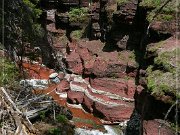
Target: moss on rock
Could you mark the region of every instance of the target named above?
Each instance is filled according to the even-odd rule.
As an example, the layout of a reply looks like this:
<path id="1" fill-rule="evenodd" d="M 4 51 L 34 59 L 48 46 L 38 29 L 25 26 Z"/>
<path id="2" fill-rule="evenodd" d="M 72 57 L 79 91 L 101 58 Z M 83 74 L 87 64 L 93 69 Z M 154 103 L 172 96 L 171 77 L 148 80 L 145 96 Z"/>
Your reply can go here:
<path id="1" fill-rule="evenodd" d="M 160 13 L 156 16 L 155 20 L 158 21 L 170 21 L 176 18 L 174 16 L 176 12 L 176 6 L 178 5 L 174 4 L 177 1 L 173 0 L 171 1 L 164 7 L 163 8 Z M 154 16 L 161 7 L 165 2 L 164 0 L 142 0 L 144 1 L 140 2 L 140 6 L 143 7 L 153 9 L 153 10 L 148 12 L 147 15 L 147 19 L 150 23 L 151 22 Z"/>
<path id="2" fill-rule="evenodd" d="M 139 65 L 134 51 L 122 51 L 118 53 L 118 57 L 120 61 L 121 60 L 129 64 L 135 66 L 133 67 L 138 67 Z"/>
<path id="3" fill-rule="evenodd" d="M 176 79 L 180 77 L 180 72 L 179 68 L 178 68 L 180 64 L 180 60 L 176 58 L 176 57 L 180 55 L 180 48 L 176 48 L 176 49 L 163 52 L 159 53 L 157 57 L 154 60 L 154 65 L 149 66 L 146 71 L 147 71 L 147 87 L 148 91 L 150 91 L 152 95 L 155 95 L 155 97 L 160 97 L 164 95 L 168 95 L 172 97 L 172 103 L 175 98 L 179 98 L 180 97 L 180 93 L 178 93 L 178 87 L 177 83 L 179 83 Z"/>

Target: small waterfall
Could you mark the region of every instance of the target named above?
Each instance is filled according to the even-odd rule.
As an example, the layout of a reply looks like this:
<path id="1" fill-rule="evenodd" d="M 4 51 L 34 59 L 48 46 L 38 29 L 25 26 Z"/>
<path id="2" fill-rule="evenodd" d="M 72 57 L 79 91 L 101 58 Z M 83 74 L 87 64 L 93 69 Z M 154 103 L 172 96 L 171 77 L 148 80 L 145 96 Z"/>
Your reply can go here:
<path id="1" fill-rule="evenodd" d="M 120 130 L 116 130 L 113 126 L 108 125 L 104 125 L 104 127 L 106 130 L 106 132 L 104 132 L 97 130 L 89 130 L 80 128 L 76 128 L 75 131 L 75 135 L 124 135 L 123 131 L 119 129 Z"/>

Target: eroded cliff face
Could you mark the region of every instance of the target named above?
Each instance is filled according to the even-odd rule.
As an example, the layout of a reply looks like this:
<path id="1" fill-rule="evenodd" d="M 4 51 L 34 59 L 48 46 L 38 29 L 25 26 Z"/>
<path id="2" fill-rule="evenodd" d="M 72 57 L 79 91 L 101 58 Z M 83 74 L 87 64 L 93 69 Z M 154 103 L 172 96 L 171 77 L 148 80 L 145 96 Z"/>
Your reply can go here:
<path id="1" fill-rule="evenodd" d="M 161 121 L 154 121 L 154 119 L 163 119 L 170 106 L 175 100 L 177 96 L 175 87 L 174 74 L 179 63 L 174 62 L 175 55 L 170 55 L 175 53 L 175 49 L 179 50 L 178 46 L 175 42 L 176 27 L 174 13 L 171 19 L 160 17 L 151 23 L 151 12 L 157 8 L 153 5 L 147 5 L 145 1 L 140 2 L 136 0 L 123 1 L 109 0 L 97 0 L 87 1 L 75 0 L 65 1 L 61 0 L 57 1 L 42 1 L 41 6 L 45 9 L 44 16 L 45 27 L 53 36 L 52 40 L 57 59 L 56 64 L 60 66 L 64 70 L 66 74 L 64 78 L 69 87 L 64 90 L 62 86 L 57 91 L 62 92 L 67 91 L 67 101 L 72 104 L 81 104 L 86 111 L 94 114 L 111 123 L 120 122 L 131 119 L 128 124 L 130 128 L 127 131 L 131 132 L 136 131 L 137 133 L 152 134 L 156 134 L 158 126 L 152 126 L 152 122 L 156 125 L 160 125 Z M 170 134 L 171 131 L 164 125 L 163 130 L 164 134 Z M 169 119 L 173 121 L 175 112 L 172 109 Z M 173 83 L 166 86 L 167 85 L 166 78 Z M 133 123 L 134 118 L 137 119 L 136 124 Z M 166 59 L 161 61 L 164 54 Z M 152 127 L 153 131 L 148 129 Z M 163 86 L 158 87 L 161 83 Z M 138 129 L 134 130 L 137 125 Z M 159 76 L 154 81 L 153 79 Z M 159 110 L 160 106 L 163 108 Z"/>

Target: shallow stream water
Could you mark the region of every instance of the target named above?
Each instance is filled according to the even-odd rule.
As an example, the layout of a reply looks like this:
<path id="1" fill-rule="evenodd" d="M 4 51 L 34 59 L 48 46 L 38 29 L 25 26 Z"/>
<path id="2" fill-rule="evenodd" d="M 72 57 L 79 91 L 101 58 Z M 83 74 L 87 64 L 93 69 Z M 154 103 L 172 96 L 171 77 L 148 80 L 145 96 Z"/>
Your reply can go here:
<path id="1" fill-rule="evenodd" d="M 124 134 L 121 129 L 115 126 L 104 125 L 104 127 L 106 131 L 107 132 L 103 132 L 98 130 L 92 129 L 94 130 L 89 130 L 81 128 L 76 128 L 75 131 L 75 135 L 124 135 Z"/>

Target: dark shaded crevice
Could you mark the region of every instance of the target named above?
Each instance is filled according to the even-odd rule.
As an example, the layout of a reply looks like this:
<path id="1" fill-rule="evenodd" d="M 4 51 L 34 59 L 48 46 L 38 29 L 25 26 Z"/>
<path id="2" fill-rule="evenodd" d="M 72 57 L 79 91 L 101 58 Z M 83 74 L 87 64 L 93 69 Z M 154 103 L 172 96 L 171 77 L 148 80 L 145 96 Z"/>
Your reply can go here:
<path id="1" fill-rule="evenodd" d="M 130 118 L 130 121 L 128 121 L 127 126 L 125 133 L 125 135 L 141 135 L 141 123 L 140 118 L 141 120 L 141 115 L 139 113 L 135 108 Z"/>
<path id="2" fill-rule="evenodd" d="M 163 33 L 153 30 L 154 29 L 149 29 L 149 38 L 148 43 L 154 43 L 162 41 L 167 39 L 171 37 L 172 35 L 169 33 Z"/>
<path id="3" fill-rule="evenodd" d="M 93 110 L 93 114 L 94 116 L 102 119 L 105 118 L 104 114 L 97 110 L 95 106 L 95 104 L 94 102 L 92 106 Z"/>

